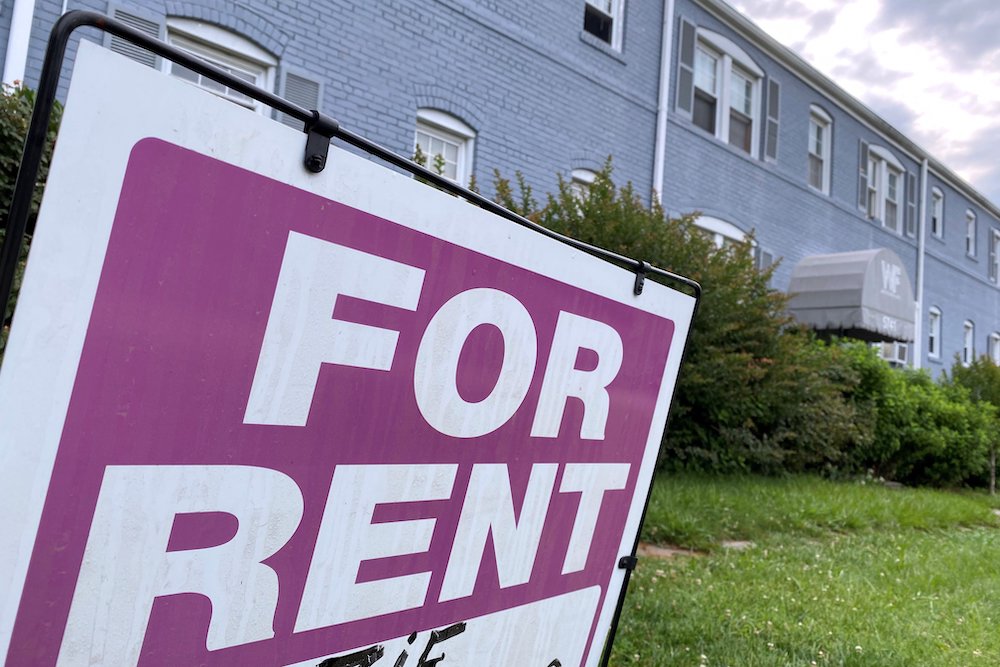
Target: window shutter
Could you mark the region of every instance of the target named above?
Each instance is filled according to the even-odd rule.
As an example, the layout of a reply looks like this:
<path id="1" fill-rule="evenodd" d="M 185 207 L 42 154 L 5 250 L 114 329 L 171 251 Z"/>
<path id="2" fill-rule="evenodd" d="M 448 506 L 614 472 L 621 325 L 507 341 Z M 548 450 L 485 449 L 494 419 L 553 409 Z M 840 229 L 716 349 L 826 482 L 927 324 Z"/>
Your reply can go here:
<path id="1" fill-rule="evenodd" d="M 1000 232 L 993 230 L 991 236 L 989 247 L 989 259 L 988 263 L 989 269 L 989 279 L 994 282 L 998 282 L 998 264 L 997 257 L 998 245 L 1000 245 Z"/>
<path id="2" fill-rule="evenodd" d="M 766 160 L 777 161 L 778 141 L 778 132 L 780 109 L 780 86 L 778 82 L 769 78 L 767 88 L 767 98 L 766 102 L 767 116 L 765 127 L 765 139 L 764 156 Z"/>
<path id="3" fill-rule="evenodd" d="M 285 99 L 309 110 L 319 110 L 322 88 L 320 83 L 291 72 L 285 72 L 283 81 L 282 94 Z M 279 113 L 279 121 L 297 129 L 303 129 L 303 123 L 297 119 L 284 113 Z"/>
<path id="4" fill-rule="evenodd" d="M 859 208 L 864 211 L 867 211 L 868 170 L 868 144 L 860 140 L 859 161 L 858 203 Z"/>
<path id="5" fill-rule="evenodd" d="M 905 231 L 906 235 L 912 237 L 916 236 L 916 205 L 917 201 L 916 182 L 916 175 L 912 172 L 907 172 L 906 185 L 906 202 Z"/>
<path id="6" fill-rule="evenodd" d="M 680 18 L 680 49 L 678 65 L 677 92 L 676 106 L 679 113 L 688 119 L 692 118 L 693 112 L 694 86 L 694 68 L 696 33 L 695 26 L 687 20 Z"/>
<path id="7" fill-rule="evenodd" d="M 112 5 L 108 9 L 111 17 L 127 25 L 156 39 L 163 40 L 165 31 L 163 21 L 156 18 L 138 13 L 134 10 Z M 153 53 L 116 36 L 105 33 L 104 46 L 114 52 L 118 53 L 147 66 L 158 69 L 160 64 L 160 58 Z"/>

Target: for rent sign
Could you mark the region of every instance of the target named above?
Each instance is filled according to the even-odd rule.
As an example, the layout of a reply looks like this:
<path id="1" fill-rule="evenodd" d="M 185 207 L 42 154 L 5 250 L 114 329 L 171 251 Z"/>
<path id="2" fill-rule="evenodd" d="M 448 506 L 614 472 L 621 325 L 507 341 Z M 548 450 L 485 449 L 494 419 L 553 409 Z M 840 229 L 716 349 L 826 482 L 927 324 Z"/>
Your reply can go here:
<path id="1" fill-rule="evenodd" d="M 694 300 L 654 284 L 636 298 L 627 273 L 349 154 L 334 149 L 325 173 L 310 176 L 299 165 L 302 135 L 84 43 L 80 54 L 21 308 L 0 382 L 4 495 L 2 629 L 9 664 L 54 665 L 538 665 L 597 664 L 624 575 L 616 564 L 635 538 Z"/>

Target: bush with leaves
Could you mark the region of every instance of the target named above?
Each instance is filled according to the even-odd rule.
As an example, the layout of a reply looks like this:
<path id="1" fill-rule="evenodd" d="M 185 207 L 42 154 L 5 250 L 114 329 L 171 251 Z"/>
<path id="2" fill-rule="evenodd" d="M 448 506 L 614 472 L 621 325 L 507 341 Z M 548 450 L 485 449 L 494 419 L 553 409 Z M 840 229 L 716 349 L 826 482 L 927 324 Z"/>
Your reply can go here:
<path id="1" fill-rule="evenodd" d="M 35 92 L 19 84 L 11 85 L 3 84 L 0 90 L 0 242 L 4 239 L 12 196 L 35 99 Z M 54 143 L 62 113 L 62 106 L 57 102 L 53 109 L 35 188 L 33 193 L 28 224 L 29 233 L 33 230 L 48 173 Z M 6 345 L 11 317 L 25 267 L 30 237 L 26 237 L 22 243 L 18 264 L 11 294 L 5 307 L 4 317 L 0 329 L 0 361 Z"/>
<path id="2" fill-rule="evenodd" d="M 561 179 L 558 190 L 540 207 L 519 173 L 513 185 L 496 173 L 496 198 L 499 203 L 559 232 L 697 280 L 703 286 L 703 298 L 694 325 L 660 462 L 662 468 L 726 471 L 751 470 L 770 472 L 838 467 L 845 463 L 844 453 L 869 435 L 856 426 L 853 404 L 843 399 L 840 384 L 853 380 L 850 366 L 840 361 L 840 354 L 793 325 L 786 313 L 786 296 L 768 286 L 771 271 L 756 270 L 750 241 L 719 248 L 694 224 L 694 216 L 668 220 L 658 203 L 646 207 L 630 184 L 618 189 L 612 182 L 610 160 L 583 194 Z"/>
<path id="3" fill-rule="evenodd" d="M 22 153 L 35 100 L 35 91 L 20 84 L 11 85 L 3 84 L 0 94 L 0 208 L 2 219 L 1 227 L 6 228 L 6 223 Z M 54 143 L 62 114 L 62 106 L 56 101 L 50 120 L 47 135 L 32 201 L 28 229 L 33 229 L 49 168 Z"/>
<path id="4" fill-rule="evenodd" d="M 871 470 L 877 476 L 913 485 L 954 486 L 982 481 L 987 470 L 990 442 L 997 428 L 996 411 L 975 401 L 967 388 L 952 382 L 935 383 L 925 370 L 892 369 L 866 344 L 854 343 L 843 346 L 860 380 L 847 395 L 855 404 L 858 412 L 873 428 L 872 438 L 854 452 L 855 465 Z"/>
<path id="5" fill-rule="evenodd" d="M 971 398 L 978 403 L 981 410 L 1000 414 L 1000 367 L 988 356 L 984 355 L 965 366 L 956 358 L 951 371 L 951 382 L 967 389 Z M 997 450 L 1000 445 L 1000 428 L 994 428 L 990 434 L 989 451 L 989 488 L 991 495 L 996 493 L 996 468 Z"/>

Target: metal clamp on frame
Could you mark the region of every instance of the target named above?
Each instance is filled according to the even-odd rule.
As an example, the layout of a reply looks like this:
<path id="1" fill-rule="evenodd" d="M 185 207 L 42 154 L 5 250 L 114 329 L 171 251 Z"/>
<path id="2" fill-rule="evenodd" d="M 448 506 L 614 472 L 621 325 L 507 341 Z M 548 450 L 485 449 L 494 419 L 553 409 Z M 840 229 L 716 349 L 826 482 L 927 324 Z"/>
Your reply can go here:
<path id="1" fill-rule="evenodd" d="M 651 269 L 651 265 L 645 261 L 639 261 L 635 270 L 636 274 L 633 291 L 636 296 L 642 295 L 647 272 Z"/>
<path id="2" fill-rule="evenodd" d="M 325 116 L 316 110 L 311 110 L 312 118 L 306 122 L 304 127 L 307 137 L 303 164 L 307 170 L 313 173 L 319 173 L 323 171 L 326 165 L 330 142 L 339 130 L 339 123 L 335 119 Z"/>
<path id="3" fill-rule="evenodd" d="M 638 556 L 623 556 L 619 559 L 618 564 L 618 568 L 626 570 L 631 571 L 635 570 L 638 564 Z"/>

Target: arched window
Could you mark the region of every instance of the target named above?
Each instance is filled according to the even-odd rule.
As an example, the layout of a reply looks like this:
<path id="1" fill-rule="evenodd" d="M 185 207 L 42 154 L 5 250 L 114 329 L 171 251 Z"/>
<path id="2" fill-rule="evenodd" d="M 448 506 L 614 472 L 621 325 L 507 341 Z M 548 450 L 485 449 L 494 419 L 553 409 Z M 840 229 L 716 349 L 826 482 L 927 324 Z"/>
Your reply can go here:
<path id="1" fill-rule="evenodd" d="M 757 155 L 760 117 L 762 71 L 744 50 L 727 38 L 711 31 L 698 29 L 693 61 L 694 81 L 693 123 L 705 131 L 751 155 Z"/>
<path id="2" fill-rule="evenodd" d="M 244 37 L 215 25 L 185 18 L 167 17 L 167 41 L 172 44 L 249 83 L 269 91 L 274 89 L 274 75 L 278 60 L 259 46 Z M 166 72 L 190 82 L 210 92 L 261 114 L 265 114 L 269 111 L 266 105 L 180 65 L 164 59 L 163 67 Z"/>
<path id="3" fill-rule="evenodd" d="M 829 194 L 830 190 L 831 152 L 832 118 L 822 108 L 811 104 L 809 122 L 808 151 L 808 182 L 811 187 L 825 194 Z"/>
<path id="4" fill-rule="evenodd" d="M 941 311 L 938 307 L 934 306 L 928 310 L 928 342 L 927 353 L 929 358 L 935 359 L 939 359 L 941 355 L 941 320 L 942 316 Z"/>
<path id="5" fill-rule="evenodd" d="M 931 187 L 931 194 L 930 219 L 930 231 L 933 236 L 937 238 L 943 238 L 944 214 L 944 194 L 938 187 Z"/>
<path id="6" fill-rule="evenodd" d="M 414 152 L 422 155 L 425 162 L 424 166 L 459 184 L 468 185 L 472 172 L 475 132 L 469 125 L 452 115 L 437 109 L 422 108 L 417 111 L 417 119 L 414 143 Z"/>
<path id="7" fill-rule="evenodd" d="M 967 367 L 975 358 L 975 327 L 973 322 L 966 320 L 963 325 L 963 335 L 962 364 Z"/>
<path id="8" fill-rule="evenodd" d="M 716 247 L 721 249 L 730 245 L 745 243 L 747 239 L 745 233 L 740 229 L 731 223 L 713 217 L 705 216 L 701 216 L 695 220 L 695 225 L 713 240 Z"/>
<path id="9" fill-rule="evenodd" d="M 881 221 L 883 226 L 898 234 L 902 234 L 902 212 L 904 200 L 903 195 L 905 169 L 896 157 L 887 149 L 862 142 L 860 166 L 862 193 L 860 201 L 869 219 Z"/>
<path id="10" fill-rule="evenodd" d="M 966 223 L 966 235 L 965 240 L 966 254 L 971 257 L 975 257 L 976 253 L 977 220 L 975 213 L 971 210 L 967 210 L 965 215 Z"/>
<path id="11" fill-rule="evenodd" d="M 994 364 L 1000 365 L 1000 332 L 993 332 L 989 338 L 989 355 Z"/>
<path id="12" fill-rule="evenodd" d="M 585 199 L 589 192 L 590 187 L 595 182 L 596 174 L 593 170 L 582 168 L 572 170 L 569 186 L 574 195 L 579 199 Z"/>

